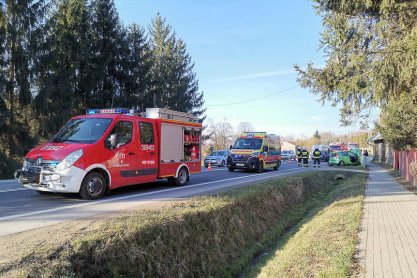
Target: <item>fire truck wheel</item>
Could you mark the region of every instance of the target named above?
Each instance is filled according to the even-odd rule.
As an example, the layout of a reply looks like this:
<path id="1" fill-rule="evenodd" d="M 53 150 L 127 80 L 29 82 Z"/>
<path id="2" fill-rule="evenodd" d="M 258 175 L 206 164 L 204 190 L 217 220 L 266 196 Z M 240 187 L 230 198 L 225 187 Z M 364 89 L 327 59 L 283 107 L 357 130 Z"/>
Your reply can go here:
<path id="1" fill-rule="evenodd" d="M 106 180 L 103 176 L 103 175 L 97 172 L 90 172 L 92 173 L 87 174 L 82 183 L 81 188 L 79 193 L 82 198 L 85 199 L 91 200 L 100 198 L 104 196 L 106 189 Z"/>
<path id="2" fill-rule="evenodd" d="M 264 162 L 260 161 L 258 162 L 258 166 L 256 170 L 257 173 L 262 173 L 264 170 L 263 163 Z"/>
<path id="3" fill-rule="evenodd" d="M 178 186 L 182 186 L 185 185 L 188 179 L 188 172 L 186 168 L 184 167 L 183 167 L 179 170 L 178 175 L 178 177 L 174 178 L 173 177 L 174 185 Z"/>

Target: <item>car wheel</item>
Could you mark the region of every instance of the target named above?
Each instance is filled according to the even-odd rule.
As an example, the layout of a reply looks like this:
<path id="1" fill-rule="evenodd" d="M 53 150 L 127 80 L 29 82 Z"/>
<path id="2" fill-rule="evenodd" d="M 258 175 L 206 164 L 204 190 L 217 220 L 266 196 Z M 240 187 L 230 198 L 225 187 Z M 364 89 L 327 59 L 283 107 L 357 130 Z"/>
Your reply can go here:
<path id="1" fill-rule="evenodd" d="M 344 161 L 340 161 L 338 165 L 340 166 L 344 166 L 345 165 Z"/>
<path id="2" fill-rule="evenodd" d="M 89 200 L 97 199 L 103 197 L 105 193 L 107 187 L 107 183 L 106 180 L 103 175 L 97 172 L 92 172 L 88 174 L 87 174 L 82 183 L 79 194 L 80 194 L 81 198 Z"/>
<path id="3" fill-rule="evenodd" d="M 188 172 L 185 167 L 183 167 L 179 170 L 178 175 L 176 178 L 173 178 L 174 185 L 178 186 L 182 186 L 186 184 L 188 179 Z"/>
<path id="4" fill-rule="evenodd" d="M 257 170 L 256 168 L 257 173 L 262 173 L 264 171 L 263 162 L 261 161 L 259 161 L 258 164 Z"/>
<path id="5" fill-rule="evenodd" d="M 228 167 L 228 171 L 231 172 L 232 172 L 236 169 L 232 167 Z"/>

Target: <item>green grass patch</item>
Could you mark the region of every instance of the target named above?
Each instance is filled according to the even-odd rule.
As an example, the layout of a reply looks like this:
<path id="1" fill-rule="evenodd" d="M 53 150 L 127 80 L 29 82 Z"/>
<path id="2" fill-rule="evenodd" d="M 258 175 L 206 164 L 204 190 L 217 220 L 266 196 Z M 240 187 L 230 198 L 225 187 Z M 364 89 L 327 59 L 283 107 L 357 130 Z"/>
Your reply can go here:
<path id="1" fill-rule="evenodd" d="M 358 233 L 360 222 L 367 176 L 360 174 L 345 180 L 334 189 L 324 201 L 325 204 L 313 210 L 295 227 L 283 237 L 272 250 L 255 265 L 246 271 L 245 277 L 349 277 L 357 270 L 353 258 L 358 240 Z"/>
<path id="2" fill-rule="evenodd" d="M 15 263 L 20 270 L 20 275 L 26 277 L 186 277 L 233 277 L 240 273 L 257 255 L 270 246 L 291 227 L 301 220 L 311 209 L 320 205 L 328 198 L 330 191 L 334 200 L 349 193 L 361 195 L 362 191 L 349 190 L 344 181 L 334 179 L 339 172 L 323 171 L 267 181 L 213 196 L 196 197 L 178 204 L 159 209 L 141 211 L 125 217 L 105 221 L 101 227 L 85 234 L 78 235 L 55 250 L 30 255 Z M 358 174 L 344 173 L 347 179 L 355 184 L 363 181 L 354 176 Z M 345 226 L 334 226 L 334 230 L 346 230 Z M 343 203 L 339 204 L 334 207 L 349 205 Z"/>

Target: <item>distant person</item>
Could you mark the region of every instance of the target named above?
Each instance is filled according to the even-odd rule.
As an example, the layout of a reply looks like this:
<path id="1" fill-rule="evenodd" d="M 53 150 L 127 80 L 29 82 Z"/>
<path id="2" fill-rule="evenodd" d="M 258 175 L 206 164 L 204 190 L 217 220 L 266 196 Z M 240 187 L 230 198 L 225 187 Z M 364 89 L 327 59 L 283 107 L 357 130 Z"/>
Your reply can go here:
<path id="1" fill-rule="evenodd" d="M 301 163 L 303 158 L 302 157 L 302 152 L 301 148 L 297 148 L 296 154 L 298 162 L 298 167 L 301 167 Z"/>
<path id="2" fill-rule="evenodd" d="M 317 167 L 316 166 L 317 163 L 319 168 L 320 168 L 320 161 L 321 151 L 317 148 L 313 151 L 313 155 L 314 163 L 313 167 Z"/>
<path id="3" fill-rule="evenodd" d="M 302 152 L 303 164 L 304 167 L 309 167 L 308 160 L 309 153 L 306 148 L 303 148 Z"/>
<path id="4" fill-rule="evenodd" d="M 369 155 L 367 150 L 364 150 L 363 153 L 364 159 L 364 163 L 365 165 L 363 166 L 367 167 L 368 163 L 368 157 Z"/>

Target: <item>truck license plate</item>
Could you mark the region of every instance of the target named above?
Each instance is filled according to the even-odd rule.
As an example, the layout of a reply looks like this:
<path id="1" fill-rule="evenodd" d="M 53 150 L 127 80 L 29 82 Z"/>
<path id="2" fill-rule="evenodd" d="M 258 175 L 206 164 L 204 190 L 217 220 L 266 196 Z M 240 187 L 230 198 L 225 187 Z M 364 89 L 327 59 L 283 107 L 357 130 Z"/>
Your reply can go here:
<path id="1" fill-rule="evenodd" d="M 244 166 L 244 164 L 240 163 L 235 163 L 237 164 L 235 165 L 240 167 Z"/>

